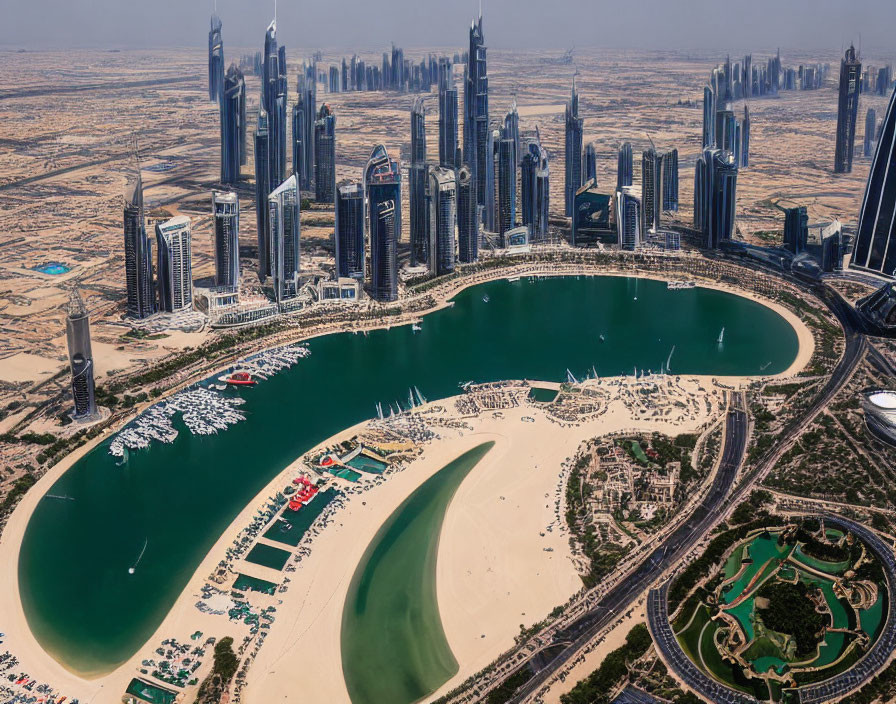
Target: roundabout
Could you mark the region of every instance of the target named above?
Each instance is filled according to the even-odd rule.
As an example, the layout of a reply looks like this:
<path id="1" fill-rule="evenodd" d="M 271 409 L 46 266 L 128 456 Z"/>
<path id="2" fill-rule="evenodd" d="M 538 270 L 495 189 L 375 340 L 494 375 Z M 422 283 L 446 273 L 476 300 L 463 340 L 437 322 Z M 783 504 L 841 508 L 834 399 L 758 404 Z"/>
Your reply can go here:
<path id="1" fill-rule="evenodd" d="M 715 701 L 745 702 L 752 701 L 817 702 L 836 700 L 859 686 L 883 666 L 894 648 L 894 613 L 891 590 L 896 576 L 891 550 L 869 529 L 837 516 L 814 516 L 786 519 L 771 516 L 764 525 L 753 526 L 727 550 L 714 575 L 694 589 L 670 620 L 666 598 L 668 584 L 651 592 L 648 609 L 649 622 L 662 654 L 687 685 Z"/>

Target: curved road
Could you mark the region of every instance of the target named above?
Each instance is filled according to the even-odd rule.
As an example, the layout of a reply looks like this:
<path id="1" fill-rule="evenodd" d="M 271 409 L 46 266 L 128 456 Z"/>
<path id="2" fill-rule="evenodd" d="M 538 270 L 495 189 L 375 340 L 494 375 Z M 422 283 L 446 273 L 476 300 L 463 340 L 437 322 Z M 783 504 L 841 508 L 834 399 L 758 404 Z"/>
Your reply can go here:
<path id="1" fill-rule="evenodd" d="M 559 653 L 546 663 L 536 656 L 525 663 L 535 675 L 518 690 L 510 702 L 519 703 L 541 687 L 557 670 L 574 657 L 600 631 L 631 606 L 650 585 L 690 550 L 713 526 L 730 506 L 746 494 L 775 464 L 780 456 L 795 443 L 800 435 L 831 400 L 849 379 L 868 346 L 858 314 L 836 291 L 826 284 L 820 283 L 813 286 L 813 292 L 841 322 L 845 336 L 845 348 L 841 358 L 816 400 L 794 425 L 786 430 L 775 447 L 733 488 L 744 458 L 748 434 L 748 415 L 742 410 L 731 410 L 727 418 L 723 455 L 717 474 L 707 495 L 689 519 L 660 544 L 634 571 L 624 578 L 587 612 L 565 629 L 554 634 L 553 643 L 567 643 Z"/>

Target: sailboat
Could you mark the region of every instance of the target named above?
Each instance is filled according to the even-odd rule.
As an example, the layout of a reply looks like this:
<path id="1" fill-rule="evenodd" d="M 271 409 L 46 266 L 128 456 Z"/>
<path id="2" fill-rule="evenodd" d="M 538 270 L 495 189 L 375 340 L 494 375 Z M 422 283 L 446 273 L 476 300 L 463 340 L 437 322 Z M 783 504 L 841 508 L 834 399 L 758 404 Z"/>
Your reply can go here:
<path id="1" fill-rule="evenodd" d="M 567 367 L 567 382 L 571 384 L 578 384 L 579 382 L 569 369 Z"/>
<path id="2" fill-rule="evenodd" d="M 723 327 L 720 332 L 718 338 L 717 343 L 721 345 L 723 342 L 725 328 Z"/>
<path id="3" fill-rule="evenodd" d="M 669 373 L 671 359 L 673 354 L 675 350 L 675 345 L 673 345 L 666 362 L 666 372 Z"/>

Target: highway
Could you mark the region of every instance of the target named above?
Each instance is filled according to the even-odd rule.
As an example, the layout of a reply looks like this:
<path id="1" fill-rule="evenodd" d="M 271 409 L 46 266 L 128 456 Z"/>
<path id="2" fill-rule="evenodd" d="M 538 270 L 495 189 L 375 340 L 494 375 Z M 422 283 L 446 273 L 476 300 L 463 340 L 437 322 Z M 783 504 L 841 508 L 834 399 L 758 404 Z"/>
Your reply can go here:
<path id="1" fill-rule="evenodd" d="M 773 449 L 733 487 L 745 457 L 749 426 L 747 413 L 740 409 L 732 409 L 727 416 L 723 454 L 718 471 L 707 495 L 690 517 L 660 544 L 635 570 L 625 577 L 589 610 L 565 629 L 554 634 L 553 643 L 564 646 L 552 659 L 532 658 L 526 664 L 534 673 L 533 677 L 516 692 L 511 702 L 520 703 L 547 682 L 555 672 L 572 659 L 601 631 L 627 610 L 649 586 L 686 554 L 714 525 L 726 511 L 743 498 L 774 466 L 782 454 L 793 445 L 801 434 L 830 402 L 848 380 L 869 347 L 858 314 L 835 290 L 825 283 L 817 283 L 812 291 L 837 317 L 844 330 L 845 348 L 840 360 L 815 401 L 795 425 L 787 429 Z"/>
<path id="2" fill-rule="evenodd" d="M 743 410 L 735 408 L 729 411 L 726 421 L 725 441 L 722 458 L 718 470 L 707 495 L 684 524 L 680 526 L 633 571 L 612 589 L 591 609 L 565 629 L 554 635 L 554 643 L 569 643 L 556 656 L 539 669 L 529 681 L 521 687 L 510 701 L 520 702 L 537 689 L 560 667 L 574 656 L 599 632 L 628 609 L 651 583 L 689 551 L 718 519 L 725 497 L 729 494 L 744 457 L 748 432 L 748 416 Z"/>

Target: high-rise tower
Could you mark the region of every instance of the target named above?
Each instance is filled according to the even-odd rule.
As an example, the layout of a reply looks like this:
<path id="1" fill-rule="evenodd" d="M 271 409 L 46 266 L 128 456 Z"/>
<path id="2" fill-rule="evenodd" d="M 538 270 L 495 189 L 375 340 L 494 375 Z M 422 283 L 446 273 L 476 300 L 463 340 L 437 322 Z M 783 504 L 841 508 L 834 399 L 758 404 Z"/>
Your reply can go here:
<path id="1" fill-rule="evenodd" d="M 584 182 L 596 181 L 596 150 L 593 142 L 590 142 L 585 146 L 583 172 Z"/>
<path id="2" fill-rule="evenodd" d="M 209 83 L 209 100 L 218 100 L 222 92 L 224 76 L 224 65 L 222 31 L 222 24 L 220 18 L 214 13 L 211 18 L 209 36 L 208 59 Z"/>
<path id="3" fill-rule="evenodd" d="M 372 152 L 364 174 L 364 186 L 366 198 L 366 216 L 370 246 L 370 291 L 373 298 L 382 301 L 394 301 L 397 297 L 398 267 L 397 260 L 397 249 L 401 231 L 401 184 L 400 163 L 390 158 L 384 145 L 377 145 Z"/>
<path id="4" fill-rule="evenodd" d="M 489 132 L 488 87 L 486 48 L 484 41 L 482 16 L 480 14 L 478 21 L 471 24 L 469 39 L 469 52 L 466 73 L 464 103 L 464 161 L 470 165 L 476 191 L 477 205 L 485 205 L 487 200 L 485 179 L 487 158 L 491 158 L 487 151 Z"/>
<path id="5" fill-rule="evenodd" d="M 529 227 L 531 241 L 542 241 L 546 238 L 548 230 L 549 188 L 549 168 L 547 154 L 540 142 L 540 136 L 536 128 L 536 137 L 527 143 L 527 148 L 522 160 L 521 175 L 522 224 Z"/>
<path id="6" fill-rule="evenodd" d="M 662 195 L 661 199 L 663 212 L 674 212 L 678 211 L 679 198 L 679 183 L 678 150 L 674 149 L 662 155 Z"/>
<path id="7" fill-rule="evenodd" d="M 439 60 L 439 74 L 438 78 L 439 94 L 439 164 L 444 167 L 451 168 L 456 168 L 458 144 L 458 95 L 453 80 L 453 69 L 450 62 L 446 57 Z"/>
<path id="8" fill-rule="evenodd" d="M 364 226 L 364 191 L 359 183 L 344 181 L 336 188 L 335 219 L 335 228 L 334 232 L 335 246 L 336 273 L 337 277 L 349 277 L 361 281 L 364 277 L 365 255 Z"/>
<path id="9" fill-rule="evenodd" d="M 877 125 L 876 112 L 873 108 L 869 108 L 866 114 L 865 128 L 864 135 L 863 154 L 867 157 L 872 155 L 874 142 L 875 141 Z"/>
<path id="10" fill-rule="evenodd" d="M 740 167 L 748 167 L 750 160 L 750 131 L 751 127 L 750 116 L 748 106 L 744 105 L 744 118 L 741 127 L 740 163 Z"/>
<path id="11" fill-rule="evenodd" d="M 835 173 L 849 173 L 852 169 L 856 123 L 859 98 L 861 87 L 861 62 L 857 59 L 854 47 L 851 45 L 841 62 L 835 156 Z"/>
<path id="12" fill-rule="evenodd" d="M 300 202 L 296 176 L 292 175 L 268 196 L 268 219 L 270 250 L 270 274 L 272 278 L 275 298 L 278 303 L 295 297 L 298 293 L 300 266 Z"/>
<path id="13" fill-rule="evenodd" d="M 225 184 L 234 184 L 240 180 L 240 166 L 246 162 L 245 135 L 246 106 L 245 85 L 243 74 L 235 65 L 230 65 L 224 80 L 220 103 L 221 153 L 221 182 Z"/>
<path id="14" fill-rule="evenodd" d="M 91 346 L 88 312 L 78 291 L 74 289 L 71 293 L 66 321 L 66 335 L 71 373 L 71 387 L 74 405 L 73 418 L 77 420 L 88 420 L 98 417 L 95 395 L 94 363 Z"/>
<path id="15" fill-rule="evenodd" d="M 896 89 L 893 90 L 873 159 L 860 214 L 854 252 L 849 266 L 869 270 L 891 276 L 896 276 Z"/>
<path id="16" fill-rule="evenodd" d="M 621 145 L 618 153 L 617 176 L 617 190 L 622 187 L 631 186 L 633 181 L 633 153 L 631 144 L 626 142 Z"/>
<path id="17" fill-rule="evenodd" d="M 703 233 L 705 247 L 709 249 L 717 249 L 723 240 L 731 239 L 734 232 L 735 220 L 736 185 L 738 169 L 734 155 L 730 152 L 714 149 L 706 149 L 698 159 L 695 171 L 694 208 L 694 227 Z"/>
<path id="18" fill-rule="evenodd" d="M 516 226 L 517 161 L 516 152 L 516 144 L 513 136 L 506 128 L 501 131 L 501 135 L 498 145 L 498 193 L 497 230 L 502 244 L 506 246 L 505 233 Z"/>
<path id="19" fill-rule="evenodd" d="M 428 230 L 429 234 L 428 251 L 428 264 L 430 273 L 437 276 L 453 272 L 455 268 L 455 245 L 456 211 L 457 200 L 455 175 L 453 170 L 441 167 L 435 167 L 429 170 L 429 197 Z"/>
<path id="20" fill-rule="evenodd" d="M 267 223 L 268 215 L 267 199 L 270 192 L 269 145 L 269 126 L 268 117 L 264 107 L 260 105 L 254 141 L 255 173 L 255 193 L 258 254 L 258 278 L 263 282 L 270 273 L 270 247 L 268 239 L 268 227 Z"/>
<path id="21" fill-rule="evenodd" d="M 215 285 L 233 291 L 238 290 L 240 269 L 239 264 L 239 201 L 236 193 L 213 191 L 212 197 L 214 224 Z"/>
<path id="22" fill-rule="evenodd" d="M 129 316 L 140 319 L 145 318 L 156 312 L 155 291 L 153 280 L 152 255 L 152 247 L 145 230 L 142 181 L 138 164 L 136 177 L 128 184 L 124 201 L 124 232 L 125 272 L 127 296 L 127 311 Z"/>
<path id="23" fill-rule="evenodd" d="M 565 216 L 571 217 L 576 192 L 582 186 L 582 156 L 583 134 L 583 118 L 580 118 L 578 108 L 579 102 L 575 84 L 575 77 L 573 77 L 571 95 L 565 109 L 565 181 L 564 188 Z"/>
<path id="24" fill-rule="evenodd" d="M 157 270 L 158 276 L 159 310 L 166 312 L 176 312 L 193 309 L 191 258 L 191 219 L 186 216 L 176 216 L 166 221 L 156 224 L 156 233 L 158 256 Z"/>
<path id="25" fill-rule="evenodd" d="M 315 174 L 315 198 L 318 203 L 333 203 L 335 188 L 335 129 L 336 119 L 327 104 L 322 104 L 314 125 Z"/>
<path id="26" fill-rule="evenodd" d="M 785 248 L 796 255 L 806 250 L 808 238 L 808 221 L 807 210 L 805 206 L 801 206 L 785 209 L 785 220 L 783 244 Z"/>
<path id="27" fill-rule="evenodd" d="M 478 246 L 479 234 L 475 214 L 476 210 L 475 195 L 470 167 L 465 164 L 459 170 L 457 174 L 457 219 L 458 241 L 458 260 L 465 263 L 475 262 L 478 258 Z"/>
<path id="28" fill-rule="evenodd" d="M 640 231 L 645 237 L 648 232 L 656 230 L 660 224 L 661 203 L 660 199 L 662 186 L 661 175 L 661 158 L 653 147 L 642 153 L 641 226 Z"/>
<path id="29" fill-rule="evenodd" d="M 417 97 L 410 113 L 411 132 L 410 161 L 408 178 L 410 218 L 411 266 L 428 263 L 427 229 L 428 219 L 426 200 L 427 177 L 426 150 L 425 111 L 422 98 Z"/>

